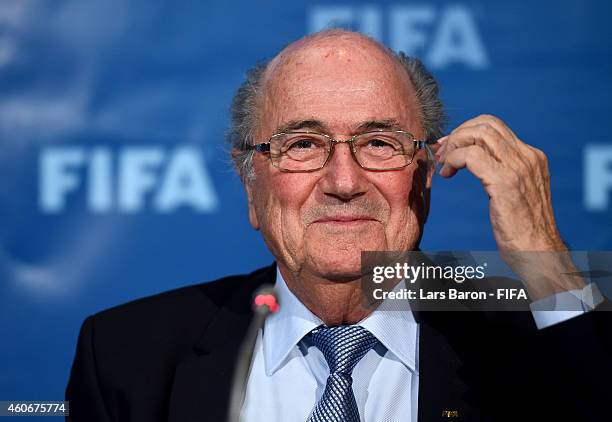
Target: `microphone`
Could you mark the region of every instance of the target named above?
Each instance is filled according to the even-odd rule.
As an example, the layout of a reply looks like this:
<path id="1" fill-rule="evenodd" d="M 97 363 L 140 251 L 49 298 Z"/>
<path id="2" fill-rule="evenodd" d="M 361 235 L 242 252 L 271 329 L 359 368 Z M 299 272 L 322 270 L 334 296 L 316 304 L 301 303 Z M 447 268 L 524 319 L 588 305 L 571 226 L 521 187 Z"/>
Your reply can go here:
<path id="1" fill-rule="evenodd" d="M 263 326 L 267 317 L 271 314 L 277 312 L 280 308 L 275 290 L 272 285 L 267 284 L 260 287 L 255 293 L 252 301 L 252 305 L 254 316 L 241 346 L 236 365 L 233 378 L 228 417 L 228 422 L 240 422 L 241 411 L 244 403 L 249 373 L 255 345 L 259 331 Z"/>

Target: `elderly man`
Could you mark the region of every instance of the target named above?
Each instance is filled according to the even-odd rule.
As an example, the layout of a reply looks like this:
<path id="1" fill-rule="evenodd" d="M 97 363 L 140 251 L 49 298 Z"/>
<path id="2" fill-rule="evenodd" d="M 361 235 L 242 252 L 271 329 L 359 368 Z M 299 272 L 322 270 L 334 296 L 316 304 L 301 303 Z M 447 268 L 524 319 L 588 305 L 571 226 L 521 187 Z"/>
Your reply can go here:
<path id="1" fill-rule="evenodd" d="M 605 312 L 577 312 L 534 322 L 529 312 L 508 314 L 387 312 L 363 305 L 360 252 L 417 250 L 428 212 L 433 156 L 444 165 L 439 174 L 448 178 L 465 167 L 480 180 L 489 197 L 490 219 L 500 251 L 565 251 L 553 218 L 546 158 L 542 152 L 522 142 L 500 119 L 485 115 L 469 120 L 442 138 L 444 114 L 435 81 L 417 60 L 393 53 L 372 39 L 350 31 L 330 30 L 308 36 L 286 47 L 271 62 L 253 69 L 234 100 L 231 138 L 235 163 L 247 193 L 250 224 L 261 233 L 277 264 L 243 276 L 236 276 L 143 299 L 89 317 L 83 325 L 67 394 L 73 421 L 220 421 L 226 418 L 231 379 L 238 350 L 251 317 L 250 298 L 259 285 L 274 282 L 282 305 L 280 312 L 271 316 L 259 333 L 252 358 L 242 414 L 247 421 L 361 421 L 500 420 L 596 420 L 604 406 L 601 377 L 610 376 L 609 337 L 601 334 L 611 321 Z M 577 278 L 524 279 L 525 286 L 534 300 L 584 289 L 584 282 Z"/>

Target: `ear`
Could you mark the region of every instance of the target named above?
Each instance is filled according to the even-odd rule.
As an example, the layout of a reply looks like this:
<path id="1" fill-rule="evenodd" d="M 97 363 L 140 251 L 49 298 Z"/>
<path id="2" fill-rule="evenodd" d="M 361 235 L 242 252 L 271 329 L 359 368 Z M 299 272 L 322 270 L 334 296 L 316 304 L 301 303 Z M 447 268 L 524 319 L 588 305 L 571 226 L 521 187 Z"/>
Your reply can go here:
<path id="1" fill-rule="evenodd" d="M 435 173 L 437 165 L 437 161 L 432 150 L 428 148 L 426 151 L 428 158 L 427 163 L 426 188 L 429 193 L 432 185 L 432 180 Z"/>
<path id="2" fill-rule="evenodd" d="M 430 208 L 431 192 L 432 179 L 435 172 L 436 166 L 435 164 L 428 163 L 427 168 L 427 172 L 425 178 L 425 185 L 423 191 L 423 203 L 424 201 L 423 208 L 424 212 L 423 223 L 424 225 L 426 223 L 429 213 Z"/>
<path id="3" fill-rule="evenodd" d="M 427 158 L 427 162 L 426 169 L 427 167 L 427 172 L 425 180 L 426 189 L 431 190 L 432 180 L 435 173 L 438 162 L 435 154 L 439 148 L 439 144 L 436 143 L 430 146 L 429 145 L 425 147 L 425 153 Z"/>
<path id="4" fill-rule="evenodd" d="M 260 227 L 255 209 L 252 188 L 250 181 L 245 181 L 244 185 L 247 194 L 248 208 L 249 221 L 251 225 L 255 230 L 259 230 Z"/>
<path id="5" fill-rule="evenodd" d="M 419 194 L 421 215 L 420 216 L 422 226 L 425 224 L 429 213 L 432 181 L 436 168 L 436 163 L 433 151 L 426 147 L 425 152 L 425 157 L 420 156 L 418 160 L 417 159 L 418 165 L 414 179 L 414 186 Z"/>
<path id="6" fill-rule="evenodd" d="M 255 230 L 259 230 L 260 226 L 255 211 L 253 195 L 252 191 L 251 182 L 248 178 L 240 176 L 241 179 L 245 188 L 247 195 L 248 209 L 249 221 L 251 225 Z M 244 152 L 234 148 L 231 151 L 231 155 L 233 160 L 235 164 L 239 161 L 240 157 Z M 235 171 L 240 175 L 240 170 L 237 166 Z"/>

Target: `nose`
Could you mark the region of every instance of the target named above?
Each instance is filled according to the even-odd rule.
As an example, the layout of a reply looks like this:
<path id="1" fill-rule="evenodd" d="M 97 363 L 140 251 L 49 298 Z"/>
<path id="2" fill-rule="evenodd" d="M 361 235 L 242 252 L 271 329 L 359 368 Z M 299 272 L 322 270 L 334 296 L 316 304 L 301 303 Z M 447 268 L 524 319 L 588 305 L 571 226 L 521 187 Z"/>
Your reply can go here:
<path id="1" fill-rule="evenodd" d="M 343 202 L 347 202 L 366 193 L 367 182 L 364 174 L 365 170 L 361 168 L 354 158 L 351 151 L 352 145 L 346 142 L 335 143 L 333 153 L 325 167 L 322 169 L 324 173 L 320 182 L 323 192 L 327 195 L 338 199 Z"/>

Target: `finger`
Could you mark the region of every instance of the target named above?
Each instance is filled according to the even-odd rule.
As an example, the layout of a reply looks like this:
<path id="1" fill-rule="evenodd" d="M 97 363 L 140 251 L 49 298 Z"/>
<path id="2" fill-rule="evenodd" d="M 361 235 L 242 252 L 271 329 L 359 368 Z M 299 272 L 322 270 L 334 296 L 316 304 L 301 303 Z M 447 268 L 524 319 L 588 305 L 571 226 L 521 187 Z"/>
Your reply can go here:
<path id="1" fill-rule="evenodd" d="M 493 115 L 487 114 L 483 114 L 466 121 L 456 128 L 456 129 L 482 125 L 482 124 L 490 126 L 496 130 L 505 138 L 516 140 L 518 140 L 515 134 L 502 120 L 497 117 Z"/>
<path id="2" fill-rule="evenodd" d="M 486 185 L 494 180 L 499 164 L 481 147 L 477 145 L 468 146 L 456 149 L 448 153 L 445 160 L 444 165 L 440 171 L 440 176 L 448 178 L 452 177 L 461 169 L 466 168 Z"/>
<path id="3" fill-rule="evenodd" d="M 444 161 L 446 155 L 455 149 L 475 145 L 479 146 L 495 158 L 498 162 L 502 162 L 502 158 L 507 158 L 512 156 L 510 149 L 513 146 L 503 138 L 500 133 L 490 126 L 486 125 L 478 125 L 467 127 L 459 128 L 455 130 L 449 135 L 445 145 L 444 154 L 440 153 L 440 160 Z"/>
<path id="4" fill-rule="evenodd" d="M 444 143 L 442 144 L 438 144 L 437 143 L 438 147 L 437 151 L 435 151 L 435 157 L 438 162 L 440 162 L 441 157 L 443 157 L 446 151 L 447 147 L 448 146 Z"/>
<path id="5" fill-rule="evenodd" d="M 443 148 L 444 144 L 443 143 L 435 142 L 437 143 L 428 144 L 428 146 L 435 155 L 437 156 L 439 151 Z"/>
<path id="6" fill-rule="evenodd" d="M 453 132 L 462 129 L 473 127 L 479 127 L 490 132 L 494 131 L 499 134 L 499 138 L 505 140 L 505 143 L 511 146 L 513 145 L 519 148 L 522 142 L 516 135 L 502 120 L 495 116 L 488 114 L 483 114 L 466 121 L 456 128 Z"/>

